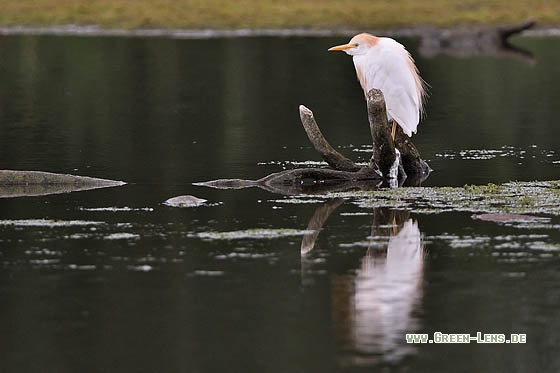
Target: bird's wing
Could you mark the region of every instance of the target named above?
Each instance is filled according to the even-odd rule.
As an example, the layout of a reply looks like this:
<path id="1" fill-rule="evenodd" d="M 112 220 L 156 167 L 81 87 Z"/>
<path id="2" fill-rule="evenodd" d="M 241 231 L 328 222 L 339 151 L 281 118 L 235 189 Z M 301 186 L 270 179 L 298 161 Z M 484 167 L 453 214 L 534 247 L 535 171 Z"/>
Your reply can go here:
<path id="1" fill-rule="evenodd" d="M 388 115 L 398 123 L 403 129 L 406 134 L 410 136 L 416 131 L 420 119 L 421 101 L 421 93 L 419 93 L 415 76 L 415 68 L 408 53 L 403 46 L 396 42 L 388 46 L 381 46 L 380 50 L 373 56 L 368 56 L 365 75 L 367 90 L 374 88 L 378 88 L 383 92 L 387 107 Z"/>

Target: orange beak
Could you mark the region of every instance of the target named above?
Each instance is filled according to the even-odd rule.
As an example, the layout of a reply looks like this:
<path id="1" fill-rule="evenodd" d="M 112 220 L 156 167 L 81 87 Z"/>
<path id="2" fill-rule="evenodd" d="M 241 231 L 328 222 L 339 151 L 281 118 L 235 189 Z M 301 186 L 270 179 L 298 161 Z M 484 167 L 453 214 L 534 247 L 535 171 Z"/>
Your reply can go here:
<path id="1" fill-rule="evenodd" d="M 357 46 L 353 44 L 344 44 L 342 45 L 334 46 L 328 49 L 328 51 L 344 51 L 349 49 L 354 48 Z"/>

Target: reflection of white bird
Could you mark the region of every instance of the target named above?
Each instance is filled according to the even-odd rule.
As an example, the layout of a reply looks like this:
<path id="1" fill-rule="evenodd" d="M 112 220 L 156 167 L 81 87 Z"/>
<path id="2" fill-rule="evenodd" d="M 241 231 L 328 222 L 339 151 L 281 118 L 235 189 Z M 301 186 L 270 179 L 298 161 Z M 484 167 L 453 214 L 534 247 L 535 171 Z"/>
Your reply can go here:
<path id="1" fill-rule="evenodd" d="M 417 322 L 413 315 L 413 311 L 421 299 L 423 270 L 423 257 L 422 236 L 417 223 L 409 219 L 404 224 L 396 236 L 391 237 L 388 244 L 386 257 L 375 257 L 368 255 L 362 259 L 362 268 L 356 277 L 354 287 L 355 291 L 354 300 L 355 311 L 353 328 L 354 343 L 356 348 L 363 353 L 383 352 L 387 360 L 399 360 L 407 351 L 407 344 L 403 345 L 405 333 L 414 333 L 418 327 Z"/>
<path id="2" fill-rule="evenodd" d="M 370 90 L 374 88 L 381 90 L 384 96 L 386 103 L 388 119 L 393 121 L 392 137 L 395 137 L 396 124 L 400 125 L 404 132 L 409 136 L 416 132 L 423 106 L 425 95 L 425 86 L 411 56 L 401 44 L 391 38 L 374 36 L 363 32 L 353 37 L 348 44 L 340 45 L 330 48 L 329 51 L 343 51 L 352 56 L 358 78 L 365 94 Z"/>

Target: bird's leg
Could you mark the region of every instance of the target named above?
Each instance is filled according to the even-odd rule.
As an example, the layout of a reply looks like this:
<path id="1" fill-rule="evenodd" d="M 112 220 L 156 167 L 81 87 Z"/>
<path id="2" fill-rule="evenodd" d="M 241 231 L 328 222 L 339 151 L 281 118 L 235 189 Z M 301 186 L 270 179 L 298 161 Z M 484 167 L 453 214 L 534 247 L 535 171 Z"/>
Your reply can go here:
<path id="1" fill-rule="evenodd" d="M 396 130 L 397 123 L 394 119 L 392 122 L 392 129 L 391 134 L 393 141 L 395 140 Z"/>

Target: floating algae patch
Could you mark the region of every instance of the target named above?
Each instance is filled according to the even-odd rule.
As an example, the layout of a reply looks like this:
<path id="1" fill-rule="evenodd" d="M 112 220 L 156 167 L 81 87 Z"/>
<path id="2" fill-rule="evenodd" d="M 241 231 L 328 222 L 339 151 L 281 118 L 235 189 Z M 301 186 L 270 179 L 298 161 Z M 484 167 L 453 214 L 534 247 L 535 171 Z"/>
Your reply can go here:
<path id="1" fill-rule="evenodd" d="M 475 160 L 487 160 L 492 159 L 498 157 L 515 157 L 519 158 L 523 156 L 526 152 L 526 151 L 504 146 L 499 149 L 469 149 L 457 151 L 449 151 L 442 153 L 435 153 L 436 158 L 454 159 Z"/>
<path id="2" fill-rule="evenodd" d="M 268 166 L 273 165 L 282 167 L 282 169 L 304 168 L 323 167 L 327 167 L 328 163 L 325 161 L 316 161 L 312 160 L 300 161 L 292 161 L 288 160 L 284 161 L 276 161 L 272 160 L 274 161 L 260 162 L 256 165 L 263 166 Z M 367 162 L 357 162 L 356 164 L 363 166 L 367 165 Z M 371 145 L 369 151 L 372 152 Z"/>
<path id="3" fill-rule="evenodd" d="M 59 227 L 80 226 L 84 226 L 99 225 L 104 224 L 104 222 L 96 221 L 72 220 L 60 221 L 62 220 L 40 219 L 27 219 L 23 220 L 0 220 L 0 226 L 6 226 L 29 227 Z"/>
<path id="4" fill-rule="evenodd" d="M 525 159 L 538 159 L 548 163 L 556 163 L 550 159 L 557 157 L 556 151 L 552 150 L 539 148 L 537 145 L 532 145 L 527 148 L 521 148 L 505 145 L 497 149 L 466 149 L 455 151 L 445 151 L 441 153 L 436 153 L 435 158 L 451 159 L 474 160 L 490 160 L 496 158 L 510 158 L 522 161 Z"/>
<path id="5" fill-rule="evenodd" d="M 108 235 L 104 237 L 104 239 L 109 240 L 120 240 L 137 239 L 141 237 L 139 236 L 141 235 L 124 232 L 119 232 L 121 233 L 113 233 Z"/>
<path id="6" fill-rule="evenodd" d="M 289 204 L 315 204 L 324 203 L 324 200 L 315 199 L 299 198 L 283 198 L 285 199 L 281 199 L 269 200 L 268 202 L 274 203 Z"/>
<path id="7" fill-rule="evenodd" d="M 560 181 L 546 181 L 544 182 L 512 182 L 499 185 L 491 184 L 478 186 L 472 185 L 467 185 L 463 187 L 416 187 L 337 193 L 333 193 L 332 196 L 354 199 L 355 204 L 362 208 L 388 207 L 408 210 L 412 212 L 426 214 L 453 211 L 462 211 L 478 213 L 542 214 L 560 216 Z"/>
<path id="8" fill-rule="evenodd" d="M 285 229 L 249 229 L 247 230 L 225 232 L 201 232 L 193 234 L 190 236 L 208 240 L 229 240 L 252 239 L 270 239 L 294 236 L 302 236 L 306 234 L 313 233 L 313 231 L 307 230 Z"/>
<path id="9" fill-rule="evenodd" d="M 343 212 L 338 215 L 343 216 L 369 216 L 373 215 L 373 213 L 367 212 Z"/>
<path id="10" fill-rule="evenodd" d="M 148 207 L 139 207 L 135 208 L 131 207 L 125 207 L 103 207 L 91 208 L 81 207 L 78 209 L 82 211 L 97 212 L 135 212 L 139 211 L 144 212 L 150 212 L 154 211 L 154 208 Z"/>
<path id="11" fill-rule="evenodd" d="M 288 168 L 301 167 L 323 167 L 328 166 L 328 163 L 324 161 L 313 161 L 309 160 L 305 161 L 277 161 L 274 160 L 266 162 L 259 162 L 256 164 L 260 166 L 264 166 L 273 165 L 280 166 L 284 169 Z"/>
<path id="12" fill-rule="evenodd" d="M 444 242 L 446 247 L 458 250 L 463 250 L 469 256 L 480 254 L 485 255 L 489 255 L 494 258 L 499 262 L 506 263 L 533 262 L 553 257 L 554 258 L 560 256 L 560 245 L 552 239 L 549 235 L 537 234 L 522 234 L 520 235 L 494 236 L 454 235 L 437 235 L 424 237 L 424 243 L 431 244 L 438 242 Z"/>

